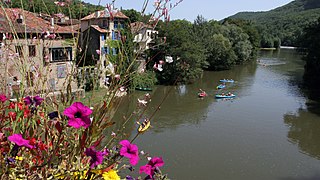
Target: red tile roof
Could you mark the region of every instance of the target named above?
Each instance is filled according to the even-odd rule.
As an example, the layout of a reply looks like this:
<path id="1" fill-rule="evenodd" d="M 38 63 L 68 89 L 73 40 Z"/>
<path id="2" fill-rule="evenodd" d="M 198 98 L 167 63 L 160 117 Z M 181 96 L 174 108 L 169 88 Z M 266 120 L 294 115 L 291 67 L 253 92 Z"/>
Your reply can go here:
<path id="1" fill-rule="evenodd" d="M 105 29 L 101 28 L 97 25 L 91 25 L 91 27 L 92 27 L 101 33 L 108 33 L 109 32 L 108 29 Z"/>
<path id="2" fill-rule="evenodd" d="M 52 27 L 50 22 L 47 21 L 39 17 L 35 14 L 31 12 L 23 10 L 19 8 L 4 8 L 4 12 L 2 9 L 0 12 L 0 33 L 9 33 L 13 32 L 18 33 L 41 33 L 46 31 L 58 33 L 76 33 L 76 31 L 73 31 L 68 28 L 56 25 L 56 24 Z M 18 23 L 19 16 L 23 17 L 22 23 Z"/>
<path id="3" fill-rule="evenodd" d="M 100 10 L 100 11 L 95 12 L 81 19 L 81 21 L 82 21 L 98 18 L 103 18 L 110 17 L 110 13 L 108 11 L 104 10 Z M 114 11 L 112 14 L 114 18 L 118 18 L 127 19 L 129 18 L 122 13 L 123 12 L 118 11 Z"/>
<path id="4" fill-rule="evenodd" d="M 144 22 L 134 22 L 130 24 L 131 30 L 134 34 L 135 33 L 144 28 L 149 29 L 154 29 L 154 27 L 152 25 L 143 23 Z"/>

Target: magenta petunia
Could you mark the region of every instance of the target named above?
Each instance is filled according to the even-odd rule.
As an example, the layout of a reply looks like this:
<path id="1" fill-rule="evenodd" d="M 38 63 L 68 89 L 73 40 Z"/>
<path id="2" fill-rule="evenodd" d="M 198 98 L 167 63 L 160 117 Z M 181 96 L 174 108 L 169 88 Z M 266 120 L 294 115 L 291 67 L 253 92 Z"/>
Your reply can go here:
<path id="1" fill-rule="evenodd" d="M 27 105 L 32 105 L 34 104 L 36 106 L 42 105 L 41 104 L 44 99 L 39 96 L 33 96 L 35 97 L 28 96 L 24 98 L 24 103 Z"/>
<path id="2" fill-rule="evenodd" d="M 4 94 L 0 94 L 0 102 L 4 103 L 7 99 L 7 98 Z"/>
<path id="3" fill-rule="evenodd" d="M 127 140 L 123 140 L 118 144 L 122 145 L 121 149 L 120 150 L 120 155 L 126 157 L 130 159 L 130 164 L 132 165 L 136 165 L 138 163 L 139 159 L 139 155 L 138 155 L 139 153 L 137 145 L 133 144 L 132 144 Z"/>
<path id="4" fill-rule="evenodd" d="M 90 119 L 90 115 L 92 112 L 92 110 L 88 107 L 84 105 L 80 102 L 75 102 L 69 107 L 64 110 L 63 114 L 67 116 L 69 118 L 68 125 L 74 127 L 74 128 L 78 128 L 82 127 L 87 128 L 89 127 L 91 123 Z"/>
<path id="5" fill-rule="evenodd" d="M 145 166 L 141 166 L 139 172 L 140 173 L 144 172 L 145 173 L 151 177 L 154 175 L 154 170 L 155 172 L 156 168 L 161 167 L 164 165 L 164 162 L 161 157 L 155 157 L 151 159 Z"/>
<path id="6" fill-rule="evenodd" d="M 108 154 L 107 150 L 103 151 L 96 151 L 94 146 L 89 147 L 91 148 L 86 148 L 85 153 L 86 155 L 91 157 L 90 164 L 90 168 L 94 168 L 96 166 L 100 164 L 102 164 L 104 156 L 108 155 Z"/>
<path id="7" fill-rule="evenodd" d="M 35 148 L 29 143 L 29 140 L 24 139 L 21 134 L 14 134 L 10 136 L 9 135 L 8 140 L 14 143 L 19 146 L 23 146 L 31 149 Z"/>
<path id="8" fill-rule="evenodd" d="M 33 98 L 35 105 L 36 106 L 42 105 L 41 104 L 44 99 L 39 96 L 34 96 Z"/>

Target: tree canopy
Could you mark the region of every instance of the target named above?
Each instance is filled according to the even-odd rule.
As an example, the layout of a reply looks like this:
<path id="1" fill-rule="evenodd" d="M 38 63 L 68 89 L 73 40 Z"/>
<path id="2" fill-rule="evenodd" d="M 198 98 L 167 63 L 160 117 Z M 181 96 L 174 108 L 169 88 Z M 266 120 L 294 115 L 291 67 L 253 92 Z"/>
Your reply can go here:
<path id="1" fill-rule="evenodd" d="M 269 11 L 261 12 L 241 12 L 229 17 L 229 18 L 234 19 L 242 19 L 249 20 L 257 24 L 261 38 L 261 47 L 276 47 L 281 44 L 291 46 L 297 46 L 297 37 L 299 37 L 302 32 L 303 28 L 310 23 L 315 22 L 320 16 L 320 0 L 295 0 L 285 5 Z"/>

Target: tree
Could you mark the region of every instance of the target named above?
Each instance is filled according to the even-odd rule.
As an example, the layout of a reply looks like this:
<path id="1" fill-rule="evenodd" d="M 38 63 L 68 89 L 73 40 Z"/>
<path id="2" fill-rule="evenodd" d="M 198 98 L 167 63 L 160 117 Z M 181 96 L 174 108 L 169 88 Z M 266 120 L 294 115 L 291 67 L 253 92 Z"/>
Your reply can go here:
<path id="1" fill-rule="evenodd" d="M 319 52 L 320 46 L 320 17 L 317 22 L 311 24 L 307 27 L 304 30 L 302 35 L 299 39 L 300 51 L 304 56 L 304 60 L 306 60 L 304 76 L 305 83 L 306 85 L 311 87 L 320 88 L 320 50 Z"/>
<path id="2" fill-rule="evenodd" d="M 221 34 L 214 34 L 213 36 L 209 37 L 211 44 L 209 48 L 209 54 L 208 58 L 209 66 L 209 70 L 221 70 L 230 69 L 235 62 L 236 58 L 237 58 L 233 50 L 232 49 L 232 45 L 228 38 L 225 37 Z"/>
<path id="3" fill-rule="evenodd" d="M 129 17 L 131 23 L 135 22 L 142 21 L 142 17 L 140 13 L 133 9 L 129 9 L 127 10 L 122 10 L 123 13 L 128 17 Z"/>
<path id="4" fill-rule="evenodd" d="M 160 61 L 165 59 L 165 56 L 172 56 L 174 60 L 173 63 L 167 63 L 163 65 L 163 71 L 157 71 L 157 76 L 159 83 L 163 84 L 186 83 L 191 83 L 202 74 L 202 69 L 205 65 L 205 55 L 204 50 L 198 42 L 194 40 L 196 38 L 192 36 L 192 24 L 185 20 L 175 20 L 165 24 L 161 22 L 158 26 L 159 30 L 159 37 L 166 37 L 166 41 L 165 45 L 157 49 L 153 50 L 152 55 L 157 54 L 149 66 L 150 69 L 155 63 L 159 63 Z"/>

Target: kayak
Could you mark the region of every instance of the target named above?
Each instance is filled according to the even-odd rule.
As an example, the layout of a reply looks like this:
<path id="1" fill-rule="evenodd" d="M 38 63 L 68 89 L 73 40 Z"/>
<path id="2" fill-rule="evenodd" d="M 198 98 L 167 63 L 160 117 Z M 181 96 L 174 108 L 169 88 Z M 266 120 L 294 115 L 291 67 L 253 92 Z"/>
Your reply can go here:
<path id="1" fill-rule="evenodd" d="M 148 120 L 144 121 L 141 125 L 138 121 L 139 126 L 138 131 L 140 133 L 141 133 L 145 132 L 150 126 L 151 125 L 150 120 Z"/>
<path id="2" fill-rule="evenodd" d="M 233 98 L 237 96 L 233 94 L 229 95 L 224 95 L 218 94 L 214 96 L 217 98 Z"/>
<path id="3" fill-rule="evenodd" d="M 143 91 L 152 91 L 152 88 L 146 87 L 137 87 L 134 89 L 138 90 Z"/>
<path id="4" fill-rule="evenodd" d="M 218 81 L 223 82 L 233 83 L 235 81 L 232 79 L 222 79 Z"/>
<path id="5" fill-rule="evenodd" d="M 219 89 L 222 89 L 226 87 L 226 85 L 222 84 L 219 85 L 215 88 Z"/>
<path id="6" fill-rule="evenodd" d="M 200 92 L 202 93 L 198 93 L 199 98 L 200 97 L 204 97 L 208 95 L 204 92 Z"/>

